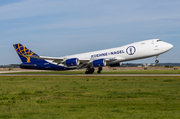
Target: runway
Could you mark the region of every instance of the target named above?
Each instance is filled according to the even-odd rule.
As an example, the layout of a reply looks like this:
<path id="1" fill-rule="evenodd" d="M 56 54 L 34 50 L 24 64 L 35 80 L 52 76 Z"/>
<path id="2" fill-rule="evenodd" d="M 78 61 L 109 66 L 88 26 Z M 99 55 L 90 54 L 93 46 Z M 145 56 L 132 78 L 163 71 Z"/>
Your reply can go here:
<path id="1" fill-rule="evenodd" d="M 179 77 L 180 75 L 180 74 L 0 74 L 0 76 L 61 76 L 66 77 L 68 76 L 73 77 L 77 76 L 82 77 L 176 77 L 174 76 Z"/>
<path id="2" fill-rule="evenodd" d="M 17 71 L 0 71 L 0 76 L 69 76 L 73 77 L 75 76 L 90 77 L 107 77 L 105 76 L 112 77 L 134 77 L 132 76 L 139 77 L 149 77 L 147 76 L 156 77 L 167 77 L 165 76 L 172 77 L 174 76 L 179 77 L 180 75 L 180 74 L 51 74 L 47 72 L 47 74 L 14 74 L 12 73 L 25 72 L 34 72 L 34 71 L 38 72 L 42 72 L 45 70 L 21 70 Z"/>

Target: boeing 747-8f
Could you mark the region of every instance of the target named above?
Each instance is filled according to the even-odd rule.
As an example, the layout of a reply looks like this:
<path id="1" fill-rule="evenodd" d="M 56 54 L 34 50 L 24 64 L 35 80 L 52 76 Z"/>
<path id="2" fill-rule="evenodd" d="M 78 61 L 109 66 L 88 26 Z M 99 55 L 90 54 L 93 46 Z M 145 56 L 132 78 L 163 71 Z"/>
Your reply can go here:
<path id="1" fill-rule="evenodd" d="M 97 73 L 101 73 L 102 67 L 105 66 L 109 66 L 126 61 L 127 61 L 140 59 L 157 56 L 156 57 L 155 63 L 159 63 L 158 56 L 168 51 L 173 48 L 173 45 L 162 41 L 158 39 L 150 39 L 152 40 L 147 40 L 134 43 L 119 47 L 108 49 L 90 52 L 73 55 L 60 57 L 50 57 L 40 56 L 30 50 L 24 46 L 20 44 L 14 44 L 14 47 L 20 58 L 23 63 L 22 63 L 18 65 L 22 68 L 28 69 L 32 69 L 59 70 L 66 70 L 77 69 L 86 68 L 85 74 L 93 74 L 95 69 L 93 68 L 98 67 L 98 69 Z"/>

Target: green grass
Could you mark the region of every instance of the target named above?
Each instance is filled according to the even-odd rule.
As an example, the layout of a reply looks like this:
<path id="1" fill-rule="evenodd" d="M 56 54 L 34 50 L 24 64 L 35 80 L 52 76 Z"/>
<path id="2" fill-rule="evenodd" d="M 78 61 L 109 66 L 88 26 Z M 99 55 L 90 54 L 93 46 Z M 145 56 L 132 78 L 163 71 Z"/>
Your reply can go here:
<path id="1" fill-rule="evenodd" d="M 47 119 L 122 119 L 171 119 L 180 118 L 180 77 L 75 77 L 61 77 L 56 76 L 36 77 L 32 76 L 28 77 L 21 76 L 13 77 L 6 77 L 0 76 L 0 118 L 15 118 L 40 119 L 38 118 Z"/>
<path id="2" fill-rule="evenodd" d="M 100 73 L 103 74 L 180 74 L 180 70 L 175 70 L 171 69 L 173 70 L 104 70 Z M 36 72 L 38 71 L 32 72 L 22 72 L 10 73 L 13 74 L 85 74 L 85 70 L 77 70 L 73 71 L 50 71 Z M 97 74 L 97 70 L 95 70 L 94 74 Z"/>

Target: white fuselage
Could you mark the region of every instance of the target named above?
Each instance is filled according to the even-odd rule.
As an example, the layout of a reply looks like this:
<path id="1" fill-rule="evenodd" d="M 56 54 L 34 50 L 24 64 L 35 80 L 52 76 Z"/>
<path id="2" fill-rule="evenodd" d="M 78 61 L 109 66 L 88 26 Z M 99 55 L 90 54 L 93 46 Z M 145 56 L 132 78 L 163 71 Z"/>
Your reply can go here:
<path id="1" fill-rule="evenodd" d="M 77 58 L 80 60 L 88 60 L 105 59 L 117 59 L 108 63 L 111 64 L 118 62 L 128 61 L 133 60 L 146 58 L 154 56 L 157 56 L 170 50 L 173 46 L 174 45 L 158 40 L 160 39 L 150 39 L 152 40 L 148 40 L 137 42 L 120 47 L 108 49 L 96 51 L 84 53 L 73 55 L 61 57 L 59 58 L 64 58 L 68 59 L 73 58 Z"/>

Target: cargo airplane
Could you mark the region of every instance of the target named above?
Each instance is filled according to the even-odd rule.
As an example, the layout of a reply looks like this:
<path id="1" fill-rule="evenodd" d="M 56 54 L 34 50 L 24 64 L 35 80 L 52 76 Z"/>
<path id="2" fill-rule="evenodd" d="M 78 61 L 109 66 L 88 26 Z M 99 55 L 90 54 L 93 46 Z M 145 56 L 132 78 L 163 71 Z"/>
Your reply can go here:
<path id="1" fill-rule="evenodd" d="M 86 68 L 85 74 L 93 74 L 96 66 L 98 69 L 97 73 L 101 73 L 103 65 L 104 66 L 111 66 L 115 64 L 120 64 L 121 62 L 140 59 L 147 58 L 155 56 L 156 58 L 155 62 L 157 63 L 159 62 L 158 57 L 160 55 L 168 51 L 173 48 L 173 45 L 162 41 L 158 39 L 152 39 L 150 40 L 146 40 L 130 44 L 120 47 L 102 50 L 84 53 L 66 56 L 60 57 L 52 57 L 40 56 L 30 50 L 21 44 L 15 44 L 13 45 L 20 58 L 23 63 L 19 64 L 20 68 L 31 69 L 52 70 L 66 70 L 79 69 Z M 16 65 L 18 64 L 13 64 Z"/>

